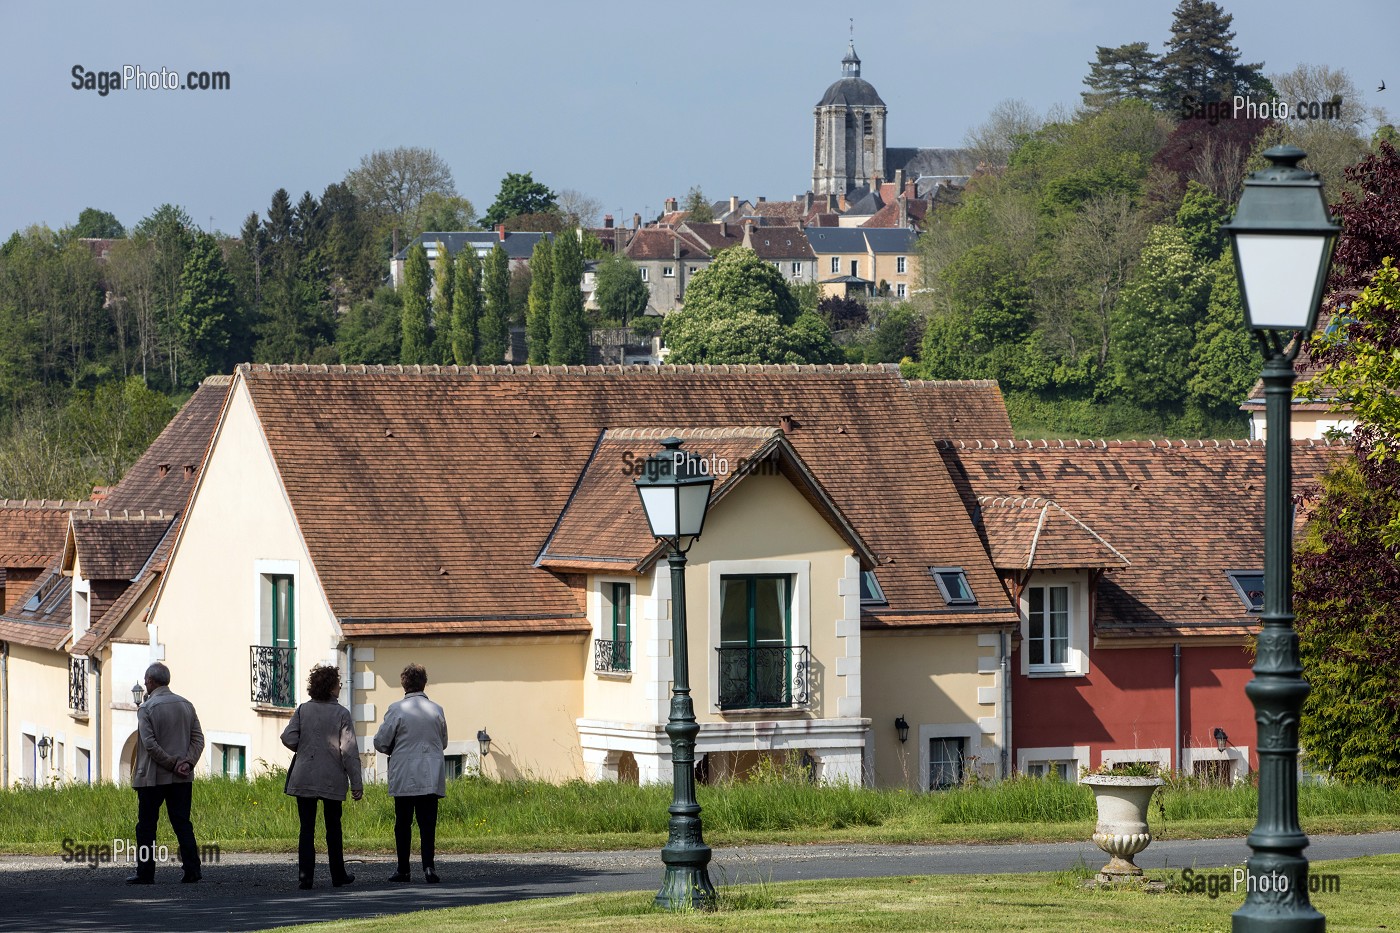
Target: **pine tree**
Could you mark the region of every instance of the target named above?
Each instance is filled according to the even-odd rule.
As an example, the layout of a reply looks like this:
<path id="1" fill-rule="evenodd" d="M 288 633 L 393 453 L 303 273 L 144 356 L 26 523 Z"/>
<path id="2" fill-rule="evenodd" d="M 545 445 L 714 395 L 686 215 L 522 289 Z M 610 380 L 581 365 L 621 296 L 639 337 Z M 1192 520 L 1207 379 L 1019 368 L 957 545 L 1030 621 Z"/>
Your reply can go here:
<path id="1" fill-rule="evenodd" d="M 1238 49 L 1231 44 L 1236 34 L 1230 29 L 1233 17 L 1217 4 L 1208 0 L 1182 0 L 1175 11 L 1171 29 L 1172 37 L 1166 44 L 1168 51 L 1160 60 L 1159 106 L 1169 111 L 1183 108 L 1185 98 L 1192 97 L 1196 104 L 1230 100 L 1235 94 L 1264 93 L 1271 89 L 1262 74 L 1263 63 L 1240 64 Z"/>
<path id="2" fill-rule="evenodd" d="M 482 297 L 481 292 L 482 268 L 474 248 L 467 244 L 458 254 L 454 276 L 454 293 L 451 332 L 451 346 L 453 357 L 457 365 L 468 365 L 478 362 L 478 330 L 480 322 Z"/>
<path id="3" fill-rule="evenodd" d="M 205 376 L 226 370 L 232 334 L 237 322 L 238 310 L 235 286 L 224 262 L 221 249 L 212 234 L 200 233 L 196 237 L 185 262 L 181 277 L 181 296 L 177 311 L 177 324 L 186 354 L 182 377 L 188 385 L 197 385 Z"/>
<path id="4" fill-rule="evenodd" d="M 1085 106 L 1096 111 L 1126 99 L 1153 101 L 1156 97 L 1158 61 L 1148 49 L 1146 41 L 1126 44 L 1115 48 L 1097 47 L 1097 60 L 1090 63 L 1090 71 L 1083 82 L 1090 89 L 1081 93 Z"/>
<path id="5" fill-rule="evenodd" d="M 565 231 L 557 237 L 553 250 L 553 288 L 549 332 L 549 363 L 553 365 L 581 364 L 586 361 L 588 337 L 580 285 L 583 272 L 581 249 L 575 231 Z"/>
<path id="6" fill-rule="evenodd" d="M 503 362 L 508 344 L 509 333 L 508 326 L 510 312 L 509 263 L 505 250 L 498 241 L 486 261 L 484 272 L 484 303 L 479 332 L 479 359 L 483 364 L 495 364 Z"/>
<path id="7" fill-rule="evenodd" d="M 549 237 L 542 236 L 535 245 L 530 264 L 532 275 L 526 322 L 527 333 L 528 361 L 531 365 L 541 365 L 549 362 L 549 338 L 553 283 L 552 243 Z"/>
<path id="8" fill-rule="evenodd" d="M 430 284 L 430 271 L 425 248 L 421 243 L 416 243 L 409 249 L 406 259 L 402 288 L 403 292 L 401 325 L 402 339 L 400 361 L 404 366 L 424 363 L 428 349 L 428 299 Z"/>
<path id="9" fill-rule="evenodd" d="M 445 243 L 437 242 L 437 256 L 434 266 L 431 314 L 431 356 L 434 363 L 449 364 L 453 362 L 451 342 L 452 306 L 454 298 L 454 265 Z"/>

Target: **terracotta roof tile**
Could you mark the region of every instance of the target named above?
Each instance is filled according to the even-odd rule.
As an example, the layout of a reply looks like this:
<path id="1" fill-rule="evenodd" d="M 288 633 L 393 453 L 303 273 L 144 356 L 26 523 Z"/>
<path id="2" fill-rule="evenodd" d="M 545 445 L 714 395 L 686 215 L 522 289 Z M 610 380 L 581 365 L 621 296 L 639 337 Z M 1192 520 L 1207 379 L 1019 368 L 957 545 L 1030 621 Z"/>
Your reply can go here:
<path id="1" fill-rule="evenodd" d="M 1097 532 L 1054 502 L 1039 498 L 979 497 L 980 517 L 994 564 L 1000 569 L 1037 569 L 1122 568 L 1131 563 Z"/>
<path id="2" fill-rule="evenodd" d="M 1132 565 L 1107 574 L 1099 584 L 1097 630 L 1098 635 L 1220 634 L 1246 632 L 1255 624 L 1225 572 L 1263 568 L 1264 445 L 1246 441 L 962 441 L 939 442 L 965 495 L 1047 498 L 1105 537 Z M 1296 441 L 1292 452 L 1296 488 L 1300 493 L 1346 448 L 1315 441 Z"/>
<path id="3" fill-rule="evenodd" d="M 909 384 L 916 404 L 924 417 L 930 433 L 935 438 L 951 438 L 1013 437 L 1012 427 L 999 384 L 994 380 L 911 380 Z"/>
<path id="4" fill-rule="evenodd" d="M 163 510 L 170 513 L 184 509 L 193 489 L 231 382 L 231 376 L 211 376 L 205 380 L 152 444 L 102 502 L 102 507 L 114 510 Z"/>
<path id="5" fill-rule="evenodd" d="M 174 519 L 160 511 L 154 514 L 87 510 L 71 513 L 72 540 L 85 580 L 131 580 L 136 577 L 146 565 L 152 552 L 165 536 Z"/>
<path id="6" fill-rule="evenodd" d="M 999 579 L 940 461 L 907 457 L 909 434 L 923 425 L 913 394 L 894 368 L 858 366 L 492 367 L 372 367 L 270 366 L 240 366 L 332 610 L 356 633 L 430 634 L 458 624 L 474 631 L 514 618 L 579 626 L 581 607 L 574 588 L 536 562 L 604 430 L 612 426 L 725 428 L 777 424 L 791 416 L 786 438 L 881 564 L 876 571 L 890 603 L 866 612 L 867 625 L 1010 624 L 1010 608 L 948 609 L 926 567 L 962 564 L 975 591 L 1000 589 Z"/>

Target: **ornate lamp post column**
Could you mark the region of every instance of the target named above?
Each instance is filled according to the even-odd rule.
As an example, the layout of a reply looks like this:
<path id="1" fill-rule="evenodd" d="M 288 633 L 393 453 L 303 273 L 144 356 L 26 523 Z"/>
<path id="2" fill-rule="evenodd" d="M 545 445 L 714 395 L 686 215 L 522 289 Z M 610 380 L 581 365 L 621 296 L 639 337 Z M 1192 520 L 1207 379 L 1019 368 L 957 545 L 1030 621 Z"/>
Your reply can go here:
<path id="1" fill-rule="evenodd" d="M 669 909 L 691 908 L 702 909 L 714 906 L 715 891 L 707 873 L 712 851 L 703 841 L 700 808 L 695 798 L 694 749 L 699 731 L 689 687 L 685 581 L 686 554 L 702 530 L 714 480 L 699 461 L 680 450 L 683 441 L 674 437 L 663 440 L 663 451 L 647 459 L 644 473 L 635 481 L 653 535 L 668 546 L 672 593 L 673 689 L 666 732 L 671 742 L 673 774 L 673 799 L 670 812 L 668 840 L 661 853 L 666 873 L 654 903 Z"/>
<path id="2" fill-rule="evenodd" d="M 1303 677 L 1292 609 L 1292 542 L 1293 520 L 1290 421 L 1295 360 L 1301 343 L 1314 329 L 1338 227 L 1330 220 L 1318 175 L 1298 168 L 1306 153 L 1286 145 L 1263 153 L 1272 165 L 1249 176 L 1233 220 L 1224 227 L 1232 243 L 1247 322 L 1259 338 L 1265 359 L 1266 428 L 1265 596 L 1253 678 L 1245 689 L 1255 708 L 1258 728 L 1259 784 L 1258 823 L 1247 839 L 1253 854 L 1248 861 L 1248 888 L 1244 905 L 1232 915 L 1234 933 L 1266 931 L 1324 931 L 1326 919 L 1308 901 L 1307 837 L 1299 825 L 1297 810 L 1298 727 L 1302 704 L 1310 689 Z"/>

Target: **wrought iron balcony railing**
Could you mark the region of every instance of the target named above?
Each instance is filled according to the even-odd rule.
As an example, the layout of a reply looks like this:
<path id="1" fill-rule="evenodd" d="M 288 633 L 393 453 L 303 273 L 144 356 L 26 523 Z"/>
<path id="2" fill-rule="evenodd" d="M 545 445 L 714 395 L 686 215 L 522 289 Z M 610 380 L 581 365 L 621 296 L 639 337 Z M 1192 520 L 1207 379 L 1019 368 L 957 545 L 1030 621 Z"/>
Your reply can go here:
<path id="1" fill-rule="evenodd" d="M 809 700 L 810 658 L 808 647 L 800 646 L 717 647 L 719 658 L 719 689 L 718 706 L 722 709 L 794 708 L 806 706 Z"/>
<path id="2" fill-rule="evenodd" d="M 87 667 L 87 658 L 71 657 L 70 661 L 68 699 L 69 709 L 80 714 L 88 712 Z"/>
<path id="3" fill-rule="evenodd" d="M 600 639 L 595 639 L 594 670 L 598 673 L 631 673 L 631 657 L 632 641 L 615 641 Z"/>
<path id="4" fill-rule="evenodd" d="M 289 708 L 295 706 L 295 648 L 252 646 L 251 651 L 251 698 L 254 703 L 265 705 Z"/>

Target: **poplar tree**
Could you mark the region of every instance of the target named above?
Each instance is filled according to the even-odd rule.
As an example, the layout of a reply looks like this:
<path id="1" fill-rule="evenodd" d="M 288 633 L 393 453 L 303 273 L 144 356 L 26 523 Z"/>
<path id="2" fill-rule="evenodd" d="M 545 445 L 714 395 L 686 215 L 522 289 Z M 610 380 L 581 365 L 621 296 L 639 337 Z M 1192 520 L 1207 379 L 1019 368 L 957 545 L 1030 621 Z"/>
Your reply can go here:
<path id="1" fill-rule="evenodd" d="M 446 364 L 453 362 L 454 355 L 451 346 L 451 328 L 454 293 L 454 266 L 444 242 L 437 242 L 437 256 L 434 267 L 431 313 L 432 351 L 432 362 Z"/>
<path id="2" fill-rule="evenodd" d="M 457 365 L 468 365 L 478 362 L 478 333 L 481 311 L 481 286 L 482 268 L 474 249 L 468 244 L 459 253 L 455 265 L 451 331 L 451 346 L 453 357 Z"/>
<path id="3" fill-rule="evenodd" d="M 526 325 L 527 332 L 528 362 L 532 365 L 541 365 L 549 362 L 549 344 L 550 322 L 553 287 L 553 249 L 550 238 L 542 236 L 534 247 L 530 264 L 532 278 L 528 298 Z"/>
<path id="4" fill-rule="evenodd" d="M 408 252 L 405 263 L 401 322 L 402 338 L 400 361 L 404 366 L 424 363 L 427 353 L 430 271 L 425 249 L 421 243 L 415 243 Z"/>
<path id="5" fill-rule="evenodd" d="M 570 230 L 560 234 L 554 243 L 552 269 L 554 281 L 549 328 L 549 363 L 553 365 L 581 364 L 586 361 L 588 337 L 580 285 L 583 272 L 582 254 L 576 233 Z"/>
<path id="6" fill-rule="evenodd" d="M 503 362 L 509 338 L 508 324 L 510 311 L 509 274 L 509 263 L 507 255 L 501 244 L 497 242 L 485 264 L 484 275 L 484 306 L 480 321 L 479 336 L 479 363 L 494 364 Z"/>

